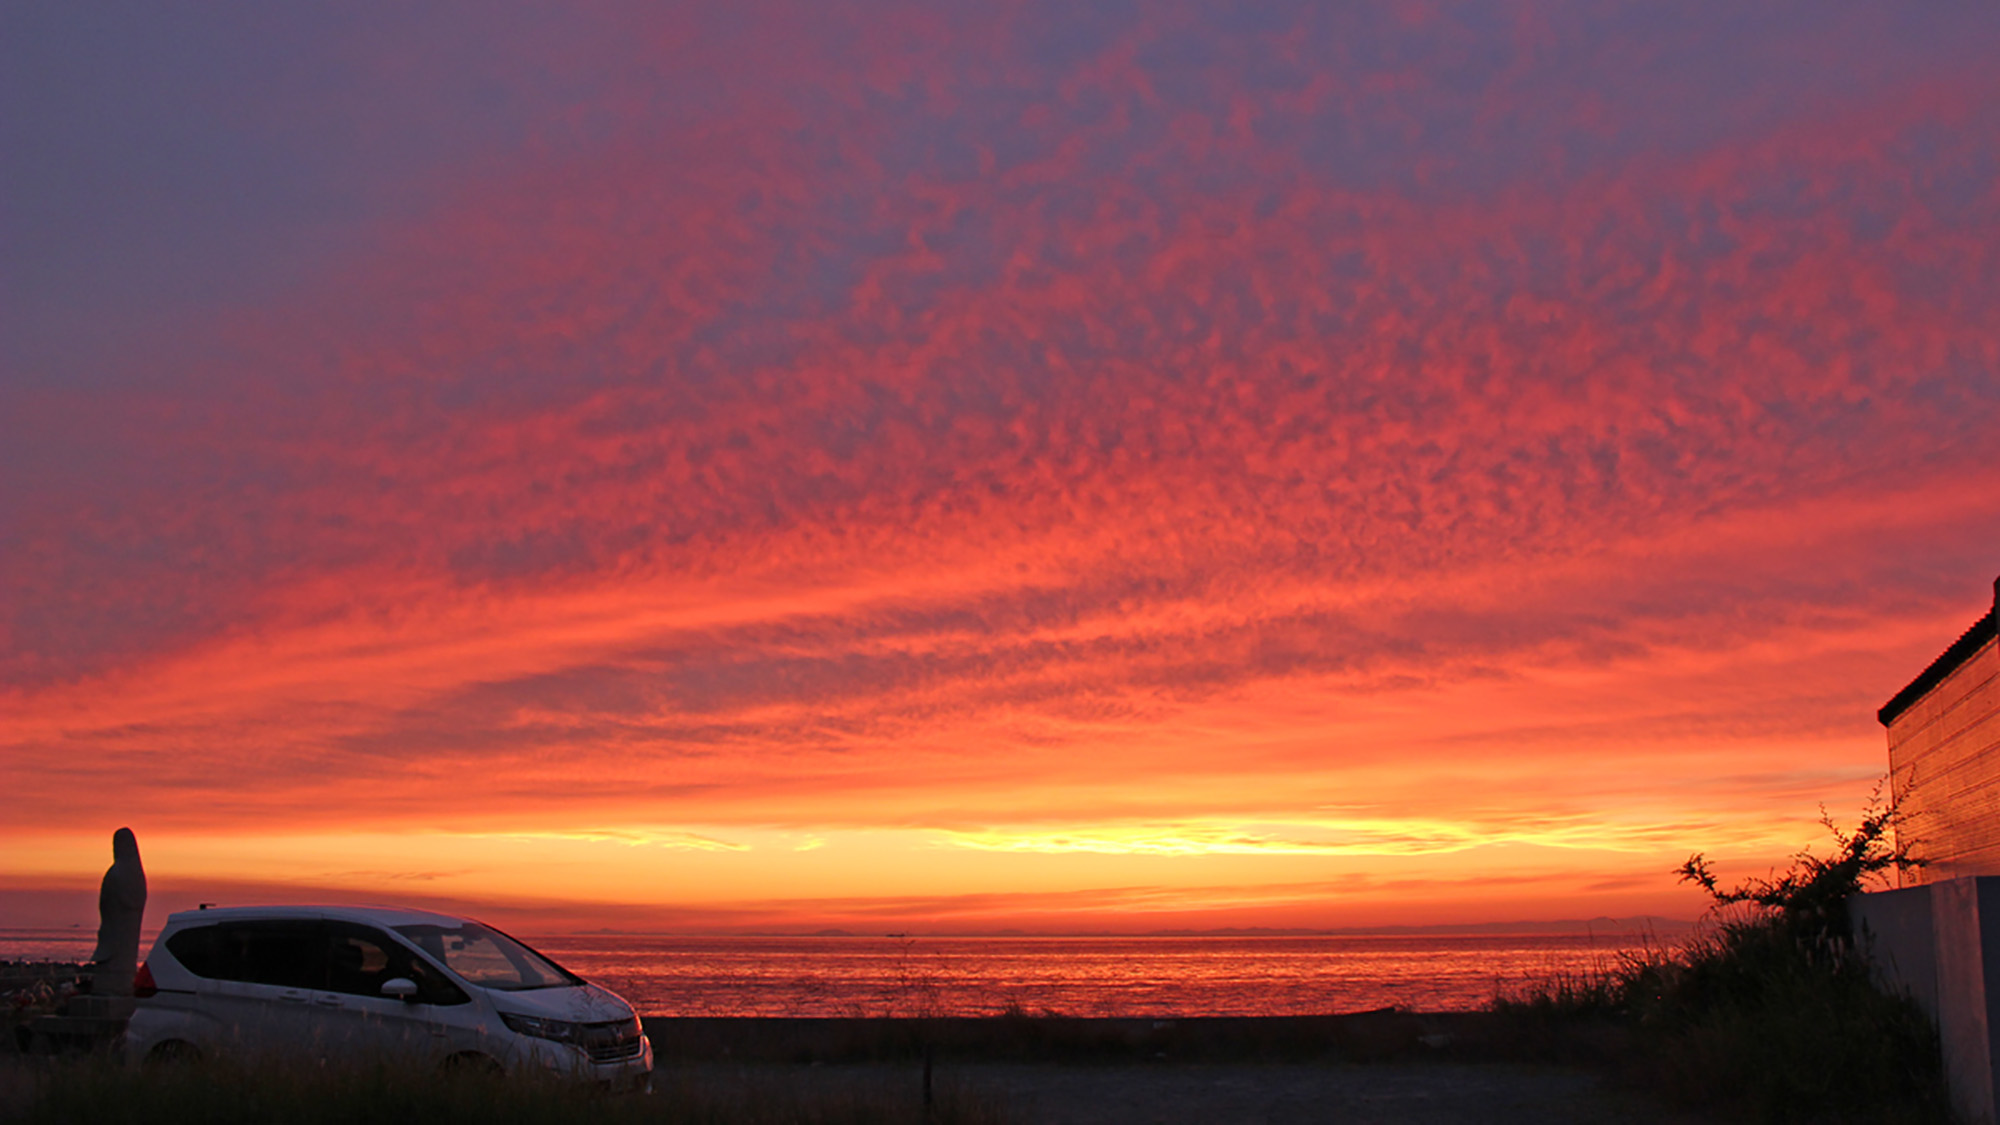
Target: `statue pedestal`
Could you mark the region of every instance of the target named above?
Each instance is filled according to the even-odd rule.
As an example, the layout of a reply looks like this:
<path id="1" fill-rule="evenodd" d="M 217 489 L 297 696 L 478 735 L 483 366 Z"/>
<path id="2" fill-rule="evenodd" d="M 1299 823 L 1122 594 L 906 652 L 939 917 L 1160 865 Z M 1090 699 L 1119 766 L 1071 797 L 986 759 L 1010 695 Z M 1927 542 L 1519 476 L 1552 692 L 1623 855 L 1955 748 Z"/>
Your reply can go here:
<path id="1" fill-rule="evenodd" d="M 135 1009 L 136 1001 L 129 997 L 92 996 L 87 994 L 71 997 L 60 1014 L 38 1016 L 20 1028 L 21 1046 L 26 1054 L 50 1054 L 109 1049 L 124 1031 Z"/>
<path id="2" fill-rule="evenodd" d="M 136 1001 L 133 997 L 100 996 L 84 994 L 71 998 L 63 1015 L 75 1018 L 124 1021 L 129 1019 L 135 1010 Z"/>

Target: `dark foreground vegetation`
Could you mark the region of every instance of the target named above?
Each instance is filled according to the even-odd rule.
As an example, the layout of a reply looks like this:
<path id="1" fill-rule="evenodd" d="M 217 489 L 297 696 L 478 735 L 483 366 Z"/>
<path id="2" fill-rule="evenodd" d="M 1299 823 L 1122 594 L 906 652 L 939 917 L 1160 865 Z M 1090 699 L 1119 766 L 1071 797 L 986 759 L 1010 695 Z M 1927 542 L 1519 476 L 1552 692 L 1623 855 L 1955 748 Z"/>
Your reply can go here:
<path id="1" fill-rule="evenodd" d="M 1723 890 L 1701 854 L 1691 857 L 1679 874 L 1707 890 L 1722 913 L 1714 929 L 1675 950 L 1634 957 L 1591 979 L 1555 981 L 1524 997 L 1501 1000 L 1494 1007 L 1524 1056 L 1609 1068 L 1625 1080 L 1674 1103 L 1738 1119 L 1767 1122 L 1944 1124 L 1950 1120 L 1935 1028 L 1913 1001 L 1876 990 L 1852 932 L 1845 901 L 1881 873 L 1915 864 L 1889 843 L 1895 814 L 1873 803 L 1852 834 L 1826 821 L 1839 846 L 1829 859 L 1802 853 L 1784 875 Z"/>
<path id="2" fill-rule="evenodd" d="M 481 1125 L 710 1125 L 994 1125 L 1006 1119 L 992 1106 L 969 1097 L 948 1081 L 940 1082 L 928 1113 L 917 1082 L 822 1084 L 807 1089 L 758 1073 L 679 1078 L 665 1071 L 651 1095 L 613 1093 L 532 1078 L 412 1070 L 391 1066 L 327 1069 L 238 1065 L 213 1061 L 140 1070 L 119 1066 L 104 1058 L 14 1059 L 11 1071 L 0 1075 L 0 1121 L 53 1125 L 88 1122 L 106 1125 L 324 1125 L 477 1122 Z"/>

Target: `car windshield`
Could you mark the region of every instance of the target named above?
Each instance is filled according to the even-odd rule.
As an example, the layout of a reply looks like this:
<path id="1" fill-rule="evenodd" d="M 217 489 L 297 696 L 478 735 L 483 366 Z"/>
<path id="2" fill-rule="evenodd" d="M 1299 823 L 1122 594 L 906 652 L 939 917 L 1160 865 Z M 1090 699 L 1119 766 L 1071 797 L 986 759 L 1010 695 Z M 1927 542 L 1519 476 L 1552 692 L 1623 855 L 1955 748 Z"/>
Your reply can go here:
<path id="1" fill-rule="evenodd" d="M 395 926 L 397 932 L 467 981 L 485 988 L 514 991 L 583 984 L 582 980 L 524 944 L 482 924 L 467 921 L 456 926 L 418 924 Z"/>

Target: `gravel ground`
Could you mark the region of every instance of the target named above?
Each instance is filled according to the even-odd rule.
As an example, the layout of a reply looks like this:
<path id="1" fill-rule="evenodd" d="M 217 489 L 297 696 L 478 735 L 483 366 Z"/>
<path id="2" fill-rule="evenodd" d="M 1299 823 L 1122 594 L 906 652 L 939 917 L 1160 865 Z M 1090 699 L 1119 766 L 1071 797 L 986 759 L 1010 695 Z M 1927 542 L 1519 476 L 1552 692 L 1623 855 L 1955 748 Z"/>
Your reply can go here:
<path id="1" fill-rule="evenodd" d="M 1326 1123 L 1401 1125 L 1563 1125 L 1610 1122 L 1638 1125 L 1698 1125 L 1706 1119 L 1671 1113 L 1582 1072 L 1494 1064 L 1258 1065 L 1251 1064 L 1063 1065 L 982 1063 L 939 1066 L 935 1081 L 963 1098 L 994 1100 L 1018 1125 L 1150 1125 L 1185 1122 L 1206 1125 L 1300 1125 Z M 768 1085 L 797 1083 L 800 1090 L 901 1087 L 920 1097 L 920 1070 L 911 1066 L 838 1065 L 812 1066 L 693 1064 L 660 1071 L 658 1078 L 726 1085 L 733 1080 Z"/>

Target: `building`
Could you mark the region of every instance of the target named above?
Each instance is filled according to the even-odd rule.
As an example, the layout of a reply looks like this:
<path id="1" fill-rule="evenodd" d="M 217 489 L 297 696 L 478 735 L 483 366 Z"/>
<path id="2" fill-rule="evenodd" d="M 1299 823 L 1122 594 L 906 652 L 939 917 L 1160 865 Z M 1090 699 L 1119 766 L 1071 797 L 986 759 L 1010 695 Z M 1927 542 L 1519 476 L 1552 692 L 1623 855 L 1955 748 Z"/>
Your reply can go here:
<path id="1" fill-rule="evenodd" d="M 1995 582 L 1995 605 L 1877 712 L 1888 733 L 1893 801 L 1901 817 L 1898 842 L 1925 863 L 1899 889 L 1853 896 L 1848 903 L 1857 934 L 1883 984 L 1909 994 L 1938 1024 L 1945 1076 L 1958 1117 L 1971 1125 L 2000 1125 L 2000 951 L 2000 579 Z"/>
<path id="2" fill-rule="evenodd" d="M 2000 632 L 1995 620 L 2000 607 L 2000 580 L 1995 581 L 1995 605 L 1877 713 L 1888 734 L 1892 799 L 1901 815 L 1900 840 L 1928 865 L 1913 872 L 1906 881 L 1925 883 L 1972 875 L 2000 875 Z"/>

